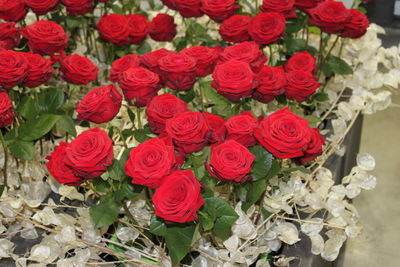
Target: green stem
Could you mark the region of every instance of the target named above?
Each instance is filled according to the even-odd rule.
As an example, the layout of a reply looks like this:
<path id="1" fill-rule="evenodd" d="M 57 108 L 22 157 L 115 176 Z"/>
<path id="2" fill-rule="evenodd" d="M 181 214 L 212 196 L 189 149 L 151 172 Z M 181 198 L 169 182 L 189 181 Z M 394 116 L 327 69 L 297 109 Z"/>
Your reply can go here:
<path id="1" fill-rule="evenodd" d="M 126 214 L 130 221 L 134 224 L 138 224 L 135 219 L 133 215 L 130 211 L 125 201 L 123 203 L 122 201 L 122 206 Z"/>
<path id="2" fill-rule="evenodd" d="M 323 51 L 320 58 L 319 68 L 317 69 L 319 70 L 318 77 L 320 77 L 320 75 L 322 72 L 320 70 L 322 67 L 324 63 L 330 55 L 332 52 L 337 43 L 340 38 L 340 36 L 337 36 L 334 42 L 330 48 L 325 56 L 323 56 Z"/>
<path id="3" fill-rule="evenodd" d="M 3 169 L 4 179 L 4 186 L 7 187 L 8 187 L 8 175 L 7 171 L 8 161 L 8 151 L 4 138 L 2 131 L 0 131 L 0 137 L 4 152 L 4 165 Z"/>
<path id="4" fill-rule="evenodd" d="M 274 66 L 273 58 L 273 54 L 272 45 L 270 45 L 268 46 L 270 54 L 269 56 L 270 60 L 270 65 L 273 66 Z"/>
<path id="5" fill-rule="evenodd" d="M 141 108 L 139 107 L 136 108 L 137 113 L 138 129 L 142 129 L 141 114 Z"/>

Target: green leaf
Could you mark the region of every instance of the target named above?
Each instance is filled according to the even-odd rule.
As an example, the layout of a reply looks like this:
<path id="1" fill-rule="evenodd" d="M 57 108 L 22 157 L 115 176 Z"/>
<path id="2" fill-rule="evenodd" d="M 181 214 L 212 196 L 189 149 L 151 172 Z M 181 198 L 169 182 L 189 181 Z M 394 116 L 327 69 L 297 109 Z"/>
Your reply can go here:
<path id="1" fill-rule="evenodd" d="M 182 259 L 190 252 L 192 240 L 194 235 L 195 229 L 194 225 L 179 225 L 173 226 L 167 228 L 167 233 L 165 237 L 166 244 L 168 249 L 169 255 L 171 257 L 172 265 L 177 266 Z"/>
<path id="2" fill-rule="evenodd" d="M 105 196 L 100 200 L 100 203 L 95 206 L 90 207 L 90 211 L 89 212 L 92 219 L 94 223 L 94 228 L 99 228 L 111 225 L 118 217 L 119 211 L 121 207 L 121 205 L 115 201 L 114 197 L 110 194 L 109 194 Z"/>
<path id="3" fill-rule="evenodd" d="M 309 115 L 304 118 L 307 119 L 309 122 L 309 126 L 313 128 L 316 128 L 321 120 L 321 119 L 317 117 L 312 115 Z"/>
<path id="4" fill-rule="evenodd" d="M 165 237 L 167 234 L 167 227 L 162 218 L 158 217 L 155 215 L 153 215 L 151 219 L 150 226 L 150 232 L 156 235 Z"/>
<path id="5" fill-rule="evenodd" d="M 183 36 L 175 38 L 173 41 L 172 41 L 175 46 L 177 51 L 181 51 L 183 49 L 187 46 L 187 38 Z"/>
<path id="6" fill-rule="evenodd" d="M 329 100 L 329 97 L 327 93 L 323 92 L 319 92 L 315 94 L 314 94 L 313 98 L 318 101 L 320 102 L 324 102 Z"/>
<path id="7" fill-rule="evenodd" d="M 285 32 L 290 35 L 291 34 L 298 32 L 303 28 L 304 24 L 304 20 L 300 18 L 297 18 L 293 19 L 287 19 L 286 22 L 286 27 Z"/>
<path id="8" fill-rule="evenodd" d="M 213 219 L 208 213 L 204 213 L 200 211 L 198 212 L 200 216 L 199 217 L 199 221 L 204 230 L 207 231 L 211 230 L 214 226 L 214 222 L 215 218 Z"/>
<path id="9" fill-rule="evenodd" d="M 113 13 L 118 14 L 124 15 L 125 14 L 123 9 L 119 6 L 114 4 L 113 6 L 112 4 L 112 9 Z"/>
<path id="10" fill-rule="evenodd" d="M 128 114 L 128 115 L 130 119 L 133 124 L 135 123 L 135 117 L 136 117 L 132 110 L 131 110 L 129 106 L 126 106 L 126 107 Z"/>
<path id="11" fill-rule="evenodd" d="M 76 18 L 77 17 L 67 17 L 66 20 L 66 25 L 67 29 L 72 30 L 81 26 L 82 22 L 81 20 Z"/>
<path id="12" fill-rule="evenodd" d="M 152 137 L 148 135 L 152 133 L 146 129 L 138 129 L 134 131 L 133 134 L 137 142 L 142 143 L 152 138 Z"/>
<path id="13" fill-rule="evenodd" d="M 64 101 L 64 93 L 62 89 L 51 89 L 45 92 L 41 96 L 38 101 L 39 109 L 42 113 L 50 113 L 54 112 L 63 105 Z"/>
<path id="14" fill-rule="evenodd" d="M 246 195 L 246 199 L 243 203 L 242 205 L 242 209 L 246 212 L 253 204 L 257 202 L 265 191 L 266 189 L 267 183 L 265 179 L 261 180 L 252 182 L 252 180 L 243 186 L 246 187 L 247 194 Z"/>
<path id="15" fill-rule="evenodd" d="M 126 177 L 124 169 L 124 164 L 118 160 L 117 159 L 113 159 L 113 163 L 109 168 L 108 166 L 107 172 L 109 173 L 109 177 L 112 177 L 110 178 L 117 181 L 121 181 Z"/>
<path id="16" fill-rule="evenodd" d="M 34 158 L 35 150 L 34 144 L 32 142 L 28 142 L 22 141 L 17 140 L 17 141 L 10 142 L 8 146 L 13 156 L 14 156 L 19 159 L 26 160 L 31 160 Z"/>
<path id="17" fill-rule="evenodd" d="M 310 170 L 304 167 L 295 167 L 291 168 L 287 168 L 281 169 L 281 172 L 284 173 L 288 174 L 289 173 L 297 171 L 300 171 L 307 174 L 310 174 L 311 172 Z"/>
<path id="18" fill-rule="evenodd" d="M 17 108 L 17 112 L 25 118 L 25 119 L 29 120 L 33 119 L 37 116 L 38 112 L 37 102 L 31 97 L 29 96 L 24 96 L 24 97 L 20 103 L 19 103 Z"/>
<path id="19" fill-rule="evenodd" d="M 215 89 L 211 87 L 210 82 L 206 82 L 208 83 L 204 83 L 200 84 L 201 88 L 204 92 L 205 96 L 209 99 L 212 104 L 214 105 L 215 113 L 222 116 L 226 118 L 231 116 L 232 112 L 231 107 L 231 103 L 224 97 L 217 93 Z"/>
<path id="20" fill-rule="evenodd" d="M 151 51 L 152 48 L 151 47 L 148 42 L 144 41 L 138 48 L 137 46 L 136 52 L 140 55 L 142 55 L 146 53 Z"/>
<path id="21" fill-rule="evenodd" d="M 330 77 L 332 72 L 333 73 L 341 75 L 348 75 L 353 73 L 353 71 L 351 67 L 342 59 L 338 57 L 330 55 L 325 61 L 323 65 L 322 66 L 322 71 L 323 69 L 325 75 Z"/>
<path id="22" fill-rule="evenodd" d="M 101 192 L 104 193 L 108 191 L 110 186 L 109 185 L 107 182 L 100 178 L 96 178 L 98 179 L 93 179 L 92 181 L 93 185 L 95 188 L 97 192 Z"/>
<path id="23" fill-rule="evenodd" d="M 252 168 L 251 175 L 253 176 L 254 180 L 259 180 L 265 178 L 272 165 L 272 158 L 273 160 L 272 154 L 269 153 L 264 147 L 260 146 L 253 146 L 250 150 L 251 153 L 257 157 L 254 161 Z"/>
<path id="24" fill-rule="evenodd" d="M 62 116 L 50 114 L 44 114 L 39 117 L 39 118 L 32 120 L 30 120 L 21 125 L 19 131 L 19 139 L 26 141 L 30 141 L 35 140 L 40 138 L 50 131 L 55 124 L 60 118 Z"/>
<path id="25" fill-rule="evenodd" d="M 57 120 L 56 127 L 59 128 L 63 129 L 67 132 L 74 137 L 78 136 L 77 135 L 77 134 L 74 121 L 73 120 L 68 114 L 64 114 L 66 115 L 62 115 L 58 121 Z"/>
<path id="26" fill-rule="evenodd" d="M 4 191 L 5 187 L 4 183 L 3 185 L 0 185 L 0 197 L 1 197 Z"/>
<path id="27" fill-rule="evenodd" d="M 114 195 L 117 202 L 121 202 L 127 200 L 131 200 L 137 196 L 139 195 L 142 190 L 143 187 L 139 186 L 136 187 L 130 183 L 125 183 L 121 185 L 120 189 L 117 190 Z"/>
<path id="28" fill-rule="evenodd" d="M 287 49 L 290 54 L 295 54 L 293 53 L 304 51 L 306 48 L 306 40 L 302 39 L 297 39 L 287 38 L 285 41 Z"/>
<path id="29" fill-rule="evenodd" d="M 267 181 L 268 180 L 272 178 L 278 174 L 280 172 L 281 168 L 281 167 L 279 163 L 275 158 L 274 160 L 273 158 L 271 167 L 266 177 Z"/>
<path id="30" fill-rule="evenodd" d="M 195 94 L 194 89 L 192 89 L 188 91 L 182 91 L 178 93 L 178 97 L 187 103 L 189 103 L 195 98 Z"/>

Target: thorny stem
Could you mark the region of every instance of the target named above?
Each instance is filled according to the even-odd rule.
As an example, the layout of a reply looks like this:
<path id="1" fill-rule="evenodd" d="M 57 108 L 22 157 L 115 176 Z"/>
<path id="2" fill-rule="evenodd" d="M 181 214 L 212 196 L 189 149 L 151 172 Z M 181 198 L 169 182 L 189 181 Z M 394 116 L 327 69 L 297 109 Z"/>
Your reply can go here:
<path id="1" fill-rule="evenodd" d="M 8 149 L 5 142 L 4 137 L 2 132 L 0 130 L 0 137 L 3 148 L 4 154 L 4 164 L 3 168 L 4 180 L 4 186 L 7 187 L 8 187 L 8 175 L 7 171 L 8 159 Z"/>

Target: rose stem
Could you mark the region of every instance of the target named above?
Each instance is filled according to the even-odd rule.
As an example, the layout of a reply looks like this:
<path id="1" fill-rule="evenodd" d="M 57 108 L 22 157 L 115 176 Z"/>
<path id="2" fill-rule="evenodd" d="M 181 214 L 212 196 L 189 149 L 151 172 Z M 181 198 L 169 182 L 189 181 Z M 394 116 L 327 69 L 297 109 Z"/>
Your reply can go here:
<path id="1" fill-rule="evenodd" d="M 0 137 L 4 152 L 4 165 L 3 169 L 4 179 L 4 186 L 7 187 L 8 187 L 8 176 L 7 172 L 8 158 L 8 151 L 4 138 L 2 131 L 0 131 Z"/>

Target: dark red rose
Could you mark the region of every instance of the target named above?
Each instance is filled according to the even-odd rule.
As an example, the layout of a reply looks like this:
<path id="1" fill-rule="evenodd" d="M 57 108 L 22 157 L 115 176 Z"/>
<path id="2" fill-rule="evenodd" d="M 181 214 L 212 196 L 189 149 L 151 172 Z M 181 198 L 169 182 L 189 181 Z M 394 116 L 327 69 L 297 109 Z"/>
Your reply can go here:
<path id="1" fill-rule="evenodd" d="M 250 40 L 251 38 L 248 32 L 248 25 L 251 19 L 252 18 L 248 15 L 234 15 L 229 18 L 223 21 L 224 22 L 220 25 L 219 32 L 223 40 L 227 41 L 228 42 L 238 43 Z"/>
<path id="2" fill-rule="evenodd" d="M 206 121 L 203 115 L 199 112 L 185 112 L 177 114 L 172 118 L 167 120 L 165 129 L 168 135 L 172 138 L 174 146 L 176 147 L 176 149 L 180 154 L 185 155 L 202 150 L 205 145 L 207 144 L 210 133 L 210 130 Z"/>
<path id="3" fill-rule="evenodd" d="M 211 134 L 209 140 L 209 144 L 221 143 L 225 140 L 226 134 L 225 124 L 226 120 L 223 118 L 219 116 L 212 113 L 203 113 L 203 115 L 210 130 Z"/>
<path id="4" fill-rule="evenodd" d="M 27 74 L 28 67 L 28 63 L 25 57 L 24 53 L 8 50 L 0 51 L 0 86 L 4 88 L 9 89 L 23 82 Z"/>
<path id="5" fill-rule="evenodd" d="M 15 116 L 13 112 L 11 99 L 9 97 L 7 92 L 5 91 L 0 91 L 0 127 L 5 127 L 11 124 L 14 120 L 14 118 Z"/>
<path id="6" fill-rule="evenodd" d="M 66 149 L 66 157 L 65 164 L 71 168 L 76 175 L 88 179 L 99 177 L 112 164 L 113 154 L 113 143 L 105 131 L 98 128 L 92 128 L 94 129 L 87 130 L 82 133 L 75 139 L 74 139 Z"/>
<path id="7" fill-rule="evenodd" d="M 233 181 L 238 183 L 242 183 L 250 178 L 249 174 L 252 169 L 252 164 L 256 157 L 244 146 L 234 140 L 229 140 L 224 143 L 212 146 L 211 151 L 210 164 L 206 164 L 206 168 L 212 176 L 222 181 Z"/>
<path id="8" fill-rule="evenodd" d="M 252 19 L 249 23 L 249 33 L 254 41 L 261 45 L 266 45 L 271 44 L 276 42 L 281 38 L 285 31 L 286 23 L 284 16 L 279 13 L 273 12 L 269 12 L 263 13 L 258 14 L 254 17 Z"/>
<path id="9" fill-rule="evenodd" d="M 27 13 L 28 9 L 26 5 L 24 0 L 1 0 L 0 3 L 0 19 L 2 19 L 8 21 L 19 21 L 23 19 Z"/>
<path id="10" fill-rule="evenodd" d="M 44 15 L 50 11 L 54 9 L 54 7 L 58 4 L 59 0 L 25 0 L 25 4 L 35 13 L 38 15 Z"/>
<path id="11" fill-rule="evenodd" d="M 236 10 L 240 7 L 236 4 L 236 0 L 201 0 L 202 8 L 201 6 L 202 11 L 206 14 L 213 20 L 220 23 L 235 14 Z"/>
<path id="12" fill-rule="evenodd" d="M 104 85 L 94 89 L 89 92 L 76 107 L 76 110 L 78 114 L 78 119 L 83 120 L 87 120 L 98 124 L 107 122 L 113 119 L 118 113 L 121 107 L 122 100 L 122 96 L 115 85 Z"/>
<path id="13" fill-rule="evenodd" d="M 219 56 L 223 51 L 224 49 L 220 46 L 214 46 L 216 47 L 211 47 L 211 49 L 213 49 Z"/>
<path id="14" fill-rule="evenodd" d="M 96 79 L 98 71 L 98 67 L 94 65 L 92 61 L 85 57 L 77 54 L 73 54 L 62 59 L 60 68 L 61 76 L 66 82 L 73 84 L 80 85 L 84 85 Z"/>
<path id="15" fill-rule="evenodd" d="M 238 102 L 244 97 L 250 95 L 256 86 L 255 75 L 248 64 L 244 62 L 235 60 L 231 60 L 224 63 L 217 65 L 212 76 L 214 80 L 211 85 L 218 91 L 218 93 L 225 97 L 234 102 Z"/>
<path id="16" fill-rule="evenodd" d="M 310 128 L 310 141 L 304 152 L 304 156 L 298 158 L 299 162 L 303 165 L 313 160 L 323 153 L 323 152 L 322 148 L 325 143 L 324 139 L 321 135 L 318 128 Z"/>
<path id="17" fill-rule="evenodd" d="M 234 60 L 241 61 L 245 62 L 249 64 L 254 73 L 258 73 L 262 68 L 267 59 L 263 52 L 260 49 L 259 45 L 254 42 L 245 42 L 230 46 L 224 49 L 224 50 L 220 55 L 220 62 L 226 62 L 230 60 Z"/>
<path id="18" fill-rule="evenodd" d="M 263 0 L 261 7 L 260 5 L 260 10 L 264 12 L 275 12 L 280 13 L 286 18 L 295 18 L 296 16 L 296 10 L 294 7 L 295 0 Z"/>
<path id="19" fill-rule="evenodd" d="M 131 150 L 129 158 L 125 165 L 125 173 L 132 178 L 132 183 L 147 186 L 151 188 L 156 188 L 161 184 L 162 178 L 171 172 L 176 162 L 174 148 L 170 139 L 153 138 L 144 142 L 135 148 Z"/>
<path id="20" fill-rule="evenodd" d="M 105 3 L 109 1 L 110 0 L 99 0 L 99 2 Z"/>
<path id="21" fill-rule="evenodd" d="M 327 0 L 295 0 L 295 6 L 300 9 L 303 10 L 305 10 L 316 7 L 320 2 L 323 2 Z"/>
<path id="22" fill-rule="evenodd" d="M 134 14 L 132 15 L 128 15 L 127 18 L 130 31 L 129 35 L 130 39 L 130 43 L 137 44 L 138 44 L 142 43 L 145 38 L 147 37 L 148 31 L 148 24 L 147 17 L 144 16 L 139 14 Z"/>
<path id="23" fill-rule="evenodd" d="M 163 57 L 171 53 L 173 53 L 172 51 L 162 48 L 161 49 L 150 52 L 148 52 L 142 55 L 140 59 L 141 63 L 147 68 L 154 72 L 160 73 L 158 61 Z"/>
<path id="24" fill-rule="evenodd" d="M 191 170 L 181 171 L 182 170 L 177 170 L 164 178 L 160 187 L 157 188 L 152 198 L 153 203 L 155 207 L 155 212 L 157 216 L 164 218 L 164 220 L 171 222 L 184 223 L 197 219 L 197 212 L 204 203 L 201 194 L 201 186 Z"/>
<path id="25" fill-rule="evenodd" d="M 61 2 L 65 5 L 68 15 L 72 16 L 83 15 L 91 11 L 94 7 L 94 1 L 92 0 L 61 0 Z"/>
<path id="26" fill-rule="evenodd" d="M 284 108 L 268 116 L 260 122 L 259 127 L 254 130 L 254 134 L 258 141 L 263 146 L 277 158 L 293 158 L 302 157 L 310 142 L 310 138 L 308 121 L 290 112 L 289 108 Z"/>
<path id="27" fill-rule="evenodd" d="M 316 7 L 311 9 L 307 10 L 310 16 L 308 19 L 309 23 L 318 27 L 323 31 L 330 34 L 340 33 L 344 28 L 346 24 L 350 22 L 352 15 L 352 13 L 346 8 L 342 2 L 338 2 L 331 0 L 319 3 Z"/>
<path id="28" fill-rule="evenodd" d="M 47 161 L 46 166 L 50 174 L 54 177 L 57 182 L 70 186 L 79 186 L 85 181 L 83 177 L 76 176 L 74 171 L 66 164 L 66 151 L 70 144 L 64 142 L 60 142 L 60 143 L 50 155 L 46 157 Z"/>
<path id="29" fill-rule="evenodd" d="M 254 117 L 252 113 L 248 111 L 244 111 L 239 115 L 233 116 L 228 119 L 225 124 L 226 131 L 227 135 L 226 136 L 226 140 L 234 140 L 243 145 L 247 147 L 256 145 L 256 140 L 253 134 L 254 129 L 258 126 L 257 121 Z"/>
<path id="30" fill-rule="evenodd" d="M 203 13 L 201 9 L 201 0 L 174 0 L 174 3 L 181 15 L 186 18 L 195 17 L 200 17 L 204 14 Z"/>
<path id="31" fill-rule="evenodd" d="M 109 14 L 111 15 L 104 14 L 102 18 L 101 18 L 96 26 L 99 32 L 101 38 L 106 41 L 111 42 L 117 45 L 125 45 L 130 43 L 130 39 L 131 29 L 129 22 L 126 16 L 118 14 Z"/>
<path id="32" fill-rule="evenodd" d="M 149 124 L 153 132 L 159 134 L 164 132 L 166 120 L 171 119 L 174 115 L 188 111 L 189 111 L 187 103 L 173 95 L 166 93 L 161 95 L 154 97 L 149 103 L 147 107 L 146 112 L 148 119 Z"/>
<path id="33" fill-rule="evenodd" d="M 217 59 L 218 61 L 219 55 L 214 49 L 203 46 L 196 46 L 194 47 L 189 47 L 182 50 L 181 53 L 192 57 L 196 59 L 197 59 L 196 72 L 196 76 L 200 77 L 204 77 L 211 74 L 215 67 Z"/>
<path id="34" fill-rule="evenodd" d="M 294 54 L 292 57 L 289 58 L 284 67 L 286 71 L 300 70 L 303 71 L 307 72 L 314 73 L 316 69 L 316 58 L 306 51 L 305 51 Z"/>
<path id="35" fill-rule="evenodd" d="M 295 100 L 298 102 L 304 101 L 317 90 L 320 85 L 316 79 L 311 73 L 303 71 L 298 70 L 294 70 L 286 73 L 286 77 L 287 83 L 285 89 L 285 94 L 288 99 Z"/>
<path id="36" fill-rule="evenodd" d="M 252 95 L 253 98 L 263 103 L 267 103 L 273 100 L 276 96 L 284 94 L 285 91 L 286 81 L 285 73 L 282 66 L 277 67 L 273 67 L 265 65 L 262 70 L 258 73 L 256 78 L 258 86 Z"/>
<path id="37" fill-rule="evenodd" d="M 172 89 L 178 91 L 186 91 L 191 89 L 196 81 L 196 68 L 197 60 L 190 56 L 180 53 L 169 53 L 169 54 L 161 58 L 158 63 L 163 81 L 165 81 L 166 85 Z"/>
<path id="38" fill-rule="evenodd" d="M 118 59 L 113 62 L 111 67 L 110 72 L 108 79 L 109 80 L 115 83 L 117 83 L 122 73 L 130 68 L 136 68 L 140 66 L 140 58 L 138 55 L 134 54 L 128 54 Z"/>
<path id="39" fill-rule="evenodd" d="M 3 45 L 4 50 L 11 50 L 18 46 L 20 42 L 20 39 L 19 28 L 15 26 L 15 22 L 2 22 L 4 23 L 0 23 L 0 41 Z"/>
<path id="40" fill-rule="evenodd" d="M 344 28 L 340 36 L 343 37 L 351 38 L 356 39 L 361 37 L 366 33 L 367 29 L 369 26 L 369 21 L 366 15 L 355 9 L 350 9 L 350 11 L 352 15 L 351 20 L 347 23 L 346 23 Z"/>
<path id="41" fill-rule="evenodd" d="M 170 41 L 174 38 L 177 33 L 177 26 L 174 22 L 174 18 L 172 16 L 165 14 L 158 14 L 149 24 L 149 29 L 148 27 L 149 34 L 152 39 L 156 41 Z"/>
<path id="42" fill-rule="evenodd" d="M 28 39 L 28 46 L 34 53 L 38 53 L 42 55 L 52 55 L 56 52 L 62 51 L 68 44 L 68 37 L 65 32 L 63 28 L 58 24 L 52 21 L 40 20 L 22 29 L 21 32 L 24 38 Z"/>
<path id="43" fill-rule="evenodd" d="M 178 8 L 175 4 L 175 0 L 161 0 L 161 2 L 169 8 L 173 10 L 178 10 Z"/>
<path id="44" fill-rule="evenodd" d="M 37 87 L 49 81 L 53 74 L 54 70 L 52 66 L 52 60 L 45 58 L 38 54 L 25 53 L 25 56 L 28 63 L 28 68 L 27 75 L 24 80 L 24 85 L 28 87 L 33 88 Z"/>

